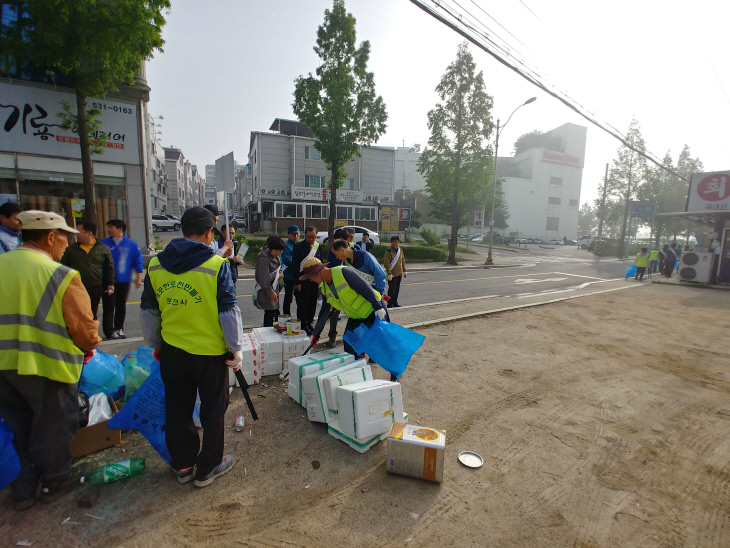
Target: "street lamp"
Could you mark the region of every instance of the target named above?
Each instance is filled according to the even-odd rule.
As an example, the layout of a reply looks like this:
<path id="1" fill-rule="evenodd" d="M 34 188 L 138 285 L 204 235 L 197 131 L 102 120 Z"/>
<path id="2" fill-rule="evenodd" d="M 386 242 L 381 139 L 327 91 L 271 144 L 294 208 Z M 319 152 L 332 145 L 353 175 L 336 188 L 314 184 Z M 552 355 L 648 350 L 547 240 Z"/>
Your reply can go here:
<path id="1" fill-rule="evenodd" d="M 489 235 L 489 241 L 488 254 L 484 265 L 492 265 L 493 263 L 492 255 L 493 237 L 493 232 L 495 212 L 497 173 L 498 145 L 500 133 L 509 122 L 514 113 L 521 107 L 536 101 L 537 97 L 532 97 L 516 108 L 510 115 L 505 124 L 500 127 L 500 121 L 498 118 L 497 122 L 495 143 L 494 162 L 493 195 Z"/>

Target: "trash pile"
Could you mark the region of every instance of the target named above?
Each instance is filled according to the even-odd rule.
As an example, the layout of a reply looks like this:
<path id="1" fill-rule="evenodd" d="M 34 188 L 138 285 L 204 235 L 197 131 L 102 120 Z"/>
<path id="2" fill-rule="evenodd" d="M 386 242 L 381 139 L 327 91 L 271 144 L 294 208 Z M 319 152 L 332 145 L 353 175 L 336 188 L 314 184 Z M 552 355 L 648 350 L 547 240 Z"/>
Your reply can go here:
<path id="1" fill-rule="evenodd" d="M 259 384 L 262 376 L 280 375 L 287 367 L 290 359 L 301 355 L 309 346 L 310 340 L 305 333 L 289 335 L 279 332 L 273 327 L 254 328 L 250 333 L 244 333 L 244 342 L 242 350 L 242 365 L 241 369 L 248 384 L 252 385 Z M 230 376 L 230 385 L 239 386 L 231 369 Z"/>
<path id="2" fill-rule="evenodd" d="M 356 360 L 353 355 L 337 350 L 328 350 L 304 356 L 292 358 L 288 361 L 288 395 L 299 404 L 306 408 L 309 421 L 328 424 L 328 433 L 362 454 L 388 436 L 393 424 L 407 421 L 407 415 L 403 411 L 400 383 L 373 379 L 371 368 L 365 359 Z"/>

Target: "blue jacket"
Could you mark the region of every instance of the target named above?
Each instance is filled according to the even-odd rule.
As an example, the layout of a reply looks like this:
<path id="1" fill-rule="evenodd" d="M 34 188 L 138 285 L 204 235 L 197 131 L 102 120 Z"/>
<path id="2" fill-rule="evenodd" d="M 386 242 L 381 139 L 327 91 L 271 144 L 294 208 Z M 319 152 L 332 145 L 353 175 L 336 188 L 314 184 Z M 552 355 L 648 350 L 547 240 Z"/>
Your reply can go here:
<path id="1" fill-rule="evenodd" d="M 370 275 L 374 277 L 374 282 L 372 286 L 375 290 L 382 294 L 385 292 L 386 278 L 385 271 L 372 254 L 358 249 L 353 249 L 353 256 L 352 267 L 362 272 Z"/>
<path id="2" fill-rule="evenodd" d="M 13 231 L 1 225 L 0 226 L 0 254 L 16 249 L 22 242 L 21 234 Z"/>
<path id="3" fill-rule="evenodd" d="M 177 238 L 172 240 L 162 252 L 157 255 L 161 265 L 164 269 L 174 274 L 181 274 L 199 266 L 212 257 L 214 253 L 211 249 L 200 242 L 183 238 Z M 221 268 L 218 275 L 217 301 L 219 313 L 232 309 L 237 303 L 235 289 L 231 275 L 230 265 L 227 260 Z M 141 309 L 159 309 L 157 298 L 148 274 L 144 281 L 144 287 L 141 302 Z"/>
<path id="4" fill-rule="evenodd" d="M 285 241 L 285 248 L 280 257 L 281 264 L 287 268 L 284 271 L 284 279 L 287 281 L 297 281 L 298 273 L 295 274 L 294 270 L 291 268 L 292 260 L 292 256 L 294 248 L 295 243 L 291 239 L 287 238 Z"/>
<path id="5" fill-rule="evenodd" d="M 132 280 L 132 270 L 139 273 L 143 272 L 144 267 L 142 254 L 137 243 L 124 235 L 118 246 L 111 237 L 101 240 L 101 242 L 110 248 L 114 262 L 116 283 L 130 283 Z"/>

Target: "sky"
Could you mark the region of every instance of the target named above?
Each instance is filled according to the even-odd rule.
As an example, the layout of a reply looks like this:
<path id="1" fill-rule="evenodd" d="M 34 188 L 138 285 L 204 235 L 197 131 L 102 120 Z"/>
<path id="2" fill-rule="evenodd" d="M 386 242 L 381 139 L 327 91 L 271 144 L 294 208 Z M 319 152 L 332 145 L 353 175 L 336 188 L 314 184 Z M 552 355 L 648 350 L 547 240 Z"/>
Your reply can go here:
<path id="1" fill-rule="evenodd" d="M 669 150 L 675 162 L 685 143 L 708 171 L 730 170 L 730 31 L 730 3 L 704 0 L 687 3 L 674 0 L 615 0 L 609 3 L 563 0 L 444 0 L 452 7 L 481 21 L 491 33 L 509 43 L 515 55 L 537 68 L 546 80 L 604 121 L 625 134 L 633 117 L 638 120 L 648 150 L 661 159 Z M 295 119 L 291 106 L 296 77 L 313 72 L 321 62 L 313 50 L 317 30 L 332 0 L 173 0 L 163 32 L 164 52 L 156 52 L 147 65 L 147 78 L 152 91 L 148 109 L 159 121 L 162 144 L 181 148 L 187 159 L 201 168 L 232 150 L 238 163 L 246 163 L 251 131 L 267 131 L 275 118 Z M 368 69 L 374 73 L 376 92 L 383 97 L 388 112 L 387 131 L 376 144 L 380 146 L 428 145 L 427 113 L 439 100 L 434 90 L 464 38 L 407 0 L 347 0 L 346 9 L 356 17 L 357 42 L 369 40 L 372 48 Z M 469 45 L 478 69 L 483 72 L 487 92 L 494 98 L 493 117 L 505 121 L 516 107 L 534 95 L 538 100 L 520 109 L 500 134 L 500 156 L 511 152 L 518 136 L 534 130 L 547 131 L 568 122 L 588 127 L 580 203 L 596 199 L 606 165 L 614 160 L 621 143 L 477 47 Z"/>

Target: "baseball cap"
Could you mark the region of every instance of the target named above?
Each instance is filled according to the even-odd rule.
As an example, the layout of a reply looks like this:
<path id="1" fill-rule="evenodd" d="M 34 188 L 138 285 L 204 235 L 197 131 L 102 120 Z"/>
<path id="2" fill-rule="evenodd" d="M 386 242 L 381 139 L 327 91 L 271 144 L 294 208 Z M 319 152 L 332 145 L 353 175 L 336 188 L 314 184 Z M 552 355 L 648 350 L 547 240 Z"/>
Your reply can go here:
<path id="1" fill-rule="evenodd" d="M 51 230 L 56 229 L 71 233 L 77 234 L 80 232 L 72 228 L 67 225 L 65 219 L 61 216 L 55 213 L 36 210 L 28 210 L 18 214 L 17 220 L 20 221 L 22 230 Z"/>
<path id="2" fill-rule="evenodd" d="M 300 281 L 309 280 L 323 270 L 325 267 L 318 258 L 309 258 L 302 262 L 302 273 L 299 278 Z"/>
<path id="3" fill-rule="evenodd" d="M 295 224 L 288 226 L 287 233 L 290 234 L 294 234 L 300 232 L 299 226 Z"/>
<path id="4" fill-rule="evenodd" d="M 181 219 L 181 224 L 185 226 L 215 227 L 215 216 L 212 212 L 205 208 L 196 206 L 186 210 Z"/>

